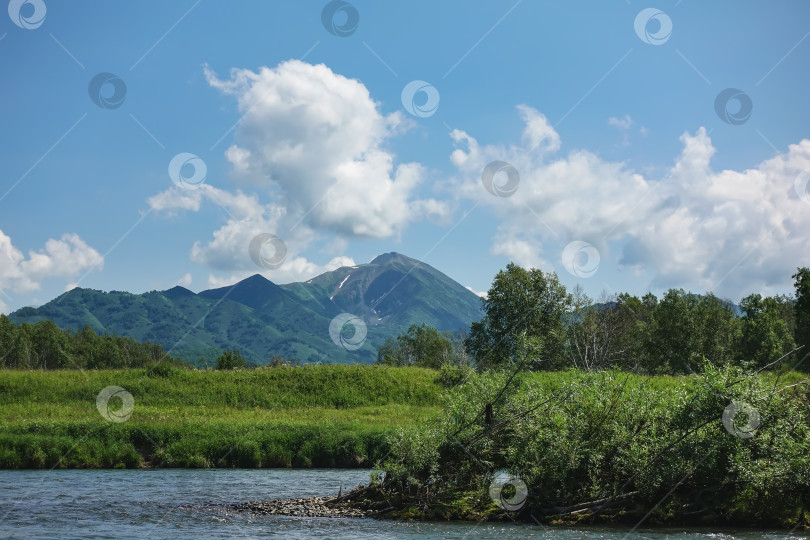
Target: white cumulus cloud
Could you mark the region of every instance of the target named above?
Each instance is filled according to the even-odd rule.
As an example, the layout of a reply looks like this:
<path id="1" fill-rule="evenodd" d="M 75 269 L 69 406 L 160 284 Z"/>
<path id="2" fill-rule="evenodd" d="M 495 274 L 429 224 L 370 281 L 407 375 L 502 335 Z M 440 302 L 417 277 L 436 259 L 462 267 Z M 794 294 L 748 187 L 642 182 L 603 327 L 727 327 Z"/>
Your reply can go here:
<path id="1" fill-rule="evenodd" d="M 190 259 L 207 267 L 213 271 L 208 277 L 209 287 L 218 287 L 232 284 L 259 272 L 278 284 L 306 280 L 326 271 L 355 264 L 351 258 L 343 256 L 334 257 L 324 265 L 318 265 L 299 254 L 313 241 L 314 235 L 312 230 L 304 226 L 297 227 L 292 231 L 285 227 L 284 235 L 280 231 L 280 225 L 286 215 L 286 209 L 280 205 L 260 203 L 257 195 L 249 195 L 239 191 L 233 193 L 208 185 L 204 185 L 197 189 L 187 191 L 178 187 L 172 187 L 152 197 L 148 201 L 153 210 L 170 213 L 182 210 L 198 211 L 205 201 L 216 204 L 225 210 L 229 217 L 212 235 L 208 241 L 197 241 L 190 248 Z M 268 269 L 258 266 L 250 256 L 249 247 L 255 236 L 266 233 L 275 234 L 283 240 L 288 254 L 279 268 Z M 187 275 L 190 284 L 191 275 Z"/>
<path id="2" fill-rule="evenodd" d="M 518 109 L 526 124 L 522 145 L 480 145 L 473 136 L 458 130 L 450 133 L 458 148 L 449 157 L 458 170 L 457 192 L 491 208 L 500 219 L 491 250 L 527 266 L 544 267 L 543 254 L 561 270 L 557 253 L 569 242 L 580 239 L 596 246 L 605 262 L 611 247 L 618 250 L 619 266 L 646 278 L 651 288 L 682 287 L 739 297 L 750 292 L 785 288 L 797 266 L 810 265 L 810 206 L 798 196 L 794 186 L 798 174 L 810 168 L 810 141 L 804 140 L 790 147 L 788 151 L 745 171 L 713 170 L 710 160 L 716 151 L 704 127 L 681 136 L 683 149 L 670 170 L 659 178 L 647 178 L 623 163 L 607 161 L 586 150 L 572 150 L 563 156 L 555 155 L 558 137 L 544 128 L 543 114 L 523 106 Z M 481 173 L 485 166 L 496 159 L 512 164 L 520 173 L 520 184 L 514 196 L 501 198 L 492 195 L 481 185 Z M 544 151 L 528 151 L 534 139 L 525 132 L 539 132 L 547 143 L 536 146 Z M 629 124 L 627 119 L 616 119 L 615 124 Z"/>
<path id="3" fill-rule="evenodd" d="M 87 271 L 103 267 L 104 258 L 76 234 L 65 234 L 59 239 L 48 239 L 42 249 L 29 251 L 27 258 L 21 250 L 14 246 L 10 237 L 0 231 L 0 290 L 5 289 L 20 293 L 24 293 L 40 289 L 43 281 L 51 277 L 73 278 Z M 0 311 L 4 311 L 8 308 L 5 303 L 0 306 Z"/>
<path id="4" fill-rule="evenodd" d="M 192 275 L 189 273 L 185 273 L 181 278 L 177 280 L 176 285 L 186 288 L 188 288 L 191 284 L 193 280 Z"/>
<path id="5" fill-rule="evenodd" d="M 210 85 L 236 98 L 242 119 L 235 131 L 236 144 L 227 149 L 225 156 L 231 162 L 236 181 L 270 188 L 281 188 L 289 214 L 302 215 L 310 227 L 353 237 L 395 237 L 411 222 L 445 216 L 450 212 L 447 205 L 434 199 L 419 199 L 416 190 L 425 177 L 423 167 L 416 163 L 397 164 L 394 154 L 385 147 L 405 122 L 400 112 L 384 115 L 362 82 L 336 74 L 326 66 L 291 60 L 272 68 L 264 67 L 257 72 L 245 69 L 232 69 L 229 79 L 221 80 L 206 67 L 206 75 Z"/>
<path id="6" fill-rule="evenodd" d="M 329 271 L 335 270 L 342 267 L 357 265 L 352 258 L 344 256 L 335 257 L 322 266 L 308 260 L 300 256 L 287 259 L 281 267 L 265 276 L 278 284 L 297 282 L 302 282 Z M 251 270 L 222 275 L 209 274 L 208 281 L 208 287 L 217 288 L 231 285 L 260 272 L 256 270 Z"/>
<path id="7" fill-rule="evenodd" d="M 476 295 L 480 297 L 485 299 L 489 296 L 487 292 L 478 291 L 469 286 L 466 286 L 465 288 Z"/>

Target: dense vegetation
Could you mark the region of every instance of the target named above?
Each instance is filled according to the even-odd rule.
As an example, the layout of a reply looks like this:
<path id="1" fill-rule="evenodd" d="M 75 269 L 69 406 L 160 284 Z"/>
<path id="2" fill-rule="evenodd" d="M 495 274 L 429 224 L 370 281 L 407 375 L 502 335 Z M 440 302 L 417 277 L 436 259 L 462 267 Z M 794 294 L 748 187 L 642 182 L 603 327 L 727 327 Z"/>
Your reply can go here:
<path id="1" fill-rule="evenodd" d="M 377 350 L 377 364 L 396 366 L 413 365 L 439 369 L 442 365 L 475 366 L 479 371 L 519 365 L 525 370 L 583 369 L 587 371 L 616 368 L 645 374 L 684 374 L 700 372 L 704 359 L 717 366 L 730 365 L 761 368 L 797 347 L 810 345 L 810 268 L 799 268 L 794 276 L 795 297 L 748 295 L 737 306 L 710 293 L 699 295 L 673 288 L 659 298 L 650 293 L 641 298 L 627 294 L 605 295 L 596 303 L 578 288 L 569 293 L 554 274 L 510 264 L 497 274 L 483 304 L 483 320 L 471 324 L 468 336 L 441 332 L 425 323 L 415 324 L 395 338 L 387 338 Z M 97 335 L 88 325 L 75 332 L 60 330 L 52 321 L 42 320 L 34 324 L 15 325 L 9 318 L 0 314 L 0 368 L 59 369 L 73 368 L 88 369 L 141 367 L 164 360 L 180 366 L 183 362 L 166 354 L 161 345 L 113 335 Z M 256 365 L 239 347 L 221 352 L 215 361 L 201 361 L 201 365 L 227 369 Z M 283 359 L 281 353 L 273 353 L 262 364 L 298 363 L 297 357 Z M 808 346 L 795 364 L 797 369 L 810 369 L 810 362 L 803 362 Z"/>
<path id="2" fill-rule="evenodd" d="M 650 293 L 641 298 L 626 293 L 612 296 L 604 295 L 596 304 L 578 288 L 569 294 L 553 273 L 524 269 L 511 264 L 498 274 L 484 303 L 485 318 L 480 322 L 473 323 L 466 347 L 479 366 L 493 367 L 521 363 L 528 369 L 555 369 L 573 367 L 588 370 L 618 368 L 643 373 L 683 374 L 699 372 L 706 358 L 714 365 L 764 366 L 792 350 L 797 344 L 808 345 L 807 325 L 810 320 L 810 270 L 801 267 L 794 276 L 796 298 L 781 296 L 769 297 L 753 294 L 741 299 L 739 317 L 734 305 L 711 294 L 699 295 L 672 288 L 660 299 Z"/>
<path id="3" fill-rule="evenodd" d="M 795 526 L 810 507 L 810 392 L 798 373 L 755 375 L 734 367 L 717 368 L 707 363 L 701 375 L 688 377 L 642 376 L 616 371 L 588 372 L 520 373 L 511 382 L 507 373 L 471 376 L 452 393 L 441 416 L 399 436 L 383 466 L 386 473 L 376 492 L 401 516 L 439 519 L 520 519 L 553 522 L 617 520 L 630 523 L 688 523 Z"/>
<path id="4" fill-rule="evenodd" d="M 415 328 L 380 350 L 378 363 L 443 366 L 445 380 L 454 369 L 459 387 L 449 395 L 442 415 L 415 430 L 401 432 L 383 466 L 386 475 L 365 496 L 393 506 L 395 515 L 422 518 L 511 518 L 556 522 L 618 520 L 627 522 L 798 525 L 810 506 L 810 381 L 790 369 L 808 369 L 806 351 L 810 318 L 810 270 L 801 267 L 794 276 L 796 298 L 749 295 L 737 306 L 713 296 L 670 290 L 660 300 L 650 293 L 642 298 L 624 294 L 593 301 L 578 289 L 569 294 L 554 274 L 510 265 L 497 275 L 484 303 L 484 319 L 473 324 L 464 345 L 469 361 L 450 354 L 452 343 L 426 328 Z M 478 372 L 463 367 L 472 363 Z"/>
<path id="5" fill-rule="evenodd" d="M 178 366 L 189 366 L 185 362 L 171 357 L 163 349 L 161 345 L 149 342 L 140 343 L 131 338 L 111 335 L 99 335 L 87 326 L 75 332 L 60 329 L 51 321 L 44 320 L 33 324 L 15 325 L 6 315 L 0 315 L 0 368 L 31 369 L 115 369 L 141 367 L 160 362 L 166 362 Z"/>
<path id="6" fill-rule="evenodd" d="M 228 371 L 181 370 L 162 363 L 156 369 L 108 370 L 81 372 L 76 370 L 44 371 L 3 370 L 0 380 L 0 468 L 195 467 L 369 467 L 387 452 L 393 431 L 436 415 L 441 387 L 436 382 L 437 372 L 416 368 L 403 369 L 357 366 L 310 366 Z M 105 420 L 97 406 L 97 395 L 107 386 L 119 386 L 133 396 L 134 406 L 124 422 Z M 112 398 L 108 405 L 113 417 L 122 406 L 121 398 Z"/>
<path id="7" fill-rule="evenodd" d="M 667 291 L 661 299 L 650 293 L 640 298 L 627 294 L 605 295 L 596 303 L 578 288 L 570 294 L 554 274 L 535 269 L 528 270 L 512 264 L 496 275 L 484 304 L 484 319 L 473 323 L 463 343 L 424 325 L 414 326 L 395 340 L 389 339 L 378 350 L 378 364 L 413 365 L 438 368 L 443 365 L 473 365 L 480 371 L 491 369 L 554 370 L 574 368 L 589 371 L 617 368 L 643 374 L 685 374 L 701 372 L 706 361 L 715 366 L 764 367 L 796 348 L 810 345 L 810 270 L 801 267 L 794 276 L 796 295 L 767 297 L 755 293 L 743 298 L 739 306 L 710 294 L 698 295 L 677 288 Z M 792 361 L 795 369 L 810 370 L 810 362 L 804 362 L 808 347 Z"/>

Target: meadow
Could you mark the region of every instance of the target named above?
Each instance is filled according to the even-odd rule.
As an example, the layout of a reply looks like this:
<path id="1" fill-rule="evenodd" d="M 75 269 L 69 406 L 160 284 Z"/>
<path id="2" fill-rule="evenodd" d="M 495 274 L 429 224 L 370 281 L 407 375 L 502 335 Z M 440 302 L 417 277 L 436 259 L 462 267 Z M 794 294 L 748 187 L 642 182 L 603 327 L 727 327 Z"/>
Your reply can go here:
<path id="1" fill-rule="evenodd" d="M 378 366 L 314 366 L 225 371 L 188 370 L 165 365 L 151 369 L 107 370 L 91 371 L 61 370 L 52 371 L 0 370 L 0 468 L 259 467 L 369 467 L 387 453 L 394 430 L 410 427 L 438 413 L 442 388 L 437 382 L 437 371 L 418 368 L 401 369 Z M 107 386 L 120 386 L 133 396 L 134 405 L 130 417 L 121 423 L 105 419 L 97 409 L 96 397 Z M 123 405 L 117 397 L 108 402 L 112 412 Z"/>

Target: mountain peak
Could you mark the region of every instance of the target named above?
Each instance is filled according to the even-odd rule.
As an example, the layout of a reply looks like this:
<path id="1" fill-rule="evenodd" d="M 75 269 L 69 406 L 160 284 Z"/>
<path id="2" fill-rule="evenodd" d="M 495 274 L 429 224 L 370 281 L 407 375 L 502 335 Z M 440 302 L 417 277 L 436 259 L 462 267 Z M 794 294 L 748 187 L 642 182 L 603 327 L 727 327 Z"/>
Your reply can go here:
<path id="1" fill-rule="evenodd" d="M 195 293 L 181 286 L 177 285 L 167 290 L 162 293 L 166 298 L 173 299 L 191 296 L 195 296 Z"/>
<path id="2" fill-rule="evenodd" d="M 265 284 L 269 283 L 275 285 L 272 281 L 266 278 L 258 273 L 244 279 L 239 283 L 243 284 L 247 284 L 258 285 Z"/>
<path id="3" fill-rule="evenodd" d="M 223 287 L 201 291 L 199 295 L 206 298 L 215 299 L 222 299 L 227 298 L 249 306 L 255 308 L 259 307 L 270 301 L 277 301 L 285 296 L 285 292 L 277 285 L 260 274 L 255 274 L 235 284 Z"/>
<path id="4" fill-rule="evenodd" d="M 394 263 L 397 262 L 414 263 L 419 261 L 417 261 L 397 252 L 388 252 L 380 255 L 374 258 L 370 263 L 371 264 L 381 265 Z"/>

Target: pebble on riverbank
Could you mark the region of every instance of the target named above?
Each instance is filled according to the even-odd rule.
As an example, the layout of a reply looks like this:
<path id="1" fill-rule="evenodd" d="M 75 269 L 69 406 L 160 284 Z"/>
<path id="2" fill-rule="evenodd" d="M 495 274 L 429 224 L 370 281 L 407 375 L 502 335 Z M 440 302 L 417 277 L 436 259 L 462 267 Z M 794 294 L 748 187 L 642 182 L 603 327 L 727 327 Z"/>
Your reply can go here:
<path id="1" fill-rule="evenodd" d="M 316 497 L 285 499 L 239 503 L 230 505 L 231 509 L 241 512 L 249 512 L 262 515 L 278 515 L 304 517 L 358 518 L 366 518 L 375 517 L 385 512 L 386 505 L 380 501 L 376 502 L 356 500 L 367 491 L 365 487 L 361 485 L 342 496 L 332 497 Z"/>
<path id="2" fill-rule="evenodd" d="M 337 502 L 337 497 L 311 497 L 309 498 L 283 499 L 233 504 L 232 509 L 239 511 L 248 511 L 255 514 L 268 515 L 279 515 L 305 517 L 328 517 L 337 518 L 344 517 L 357 518 L 370 517 L 377 512 L 372 510 L 353 507 L 346 504 Z"/>

